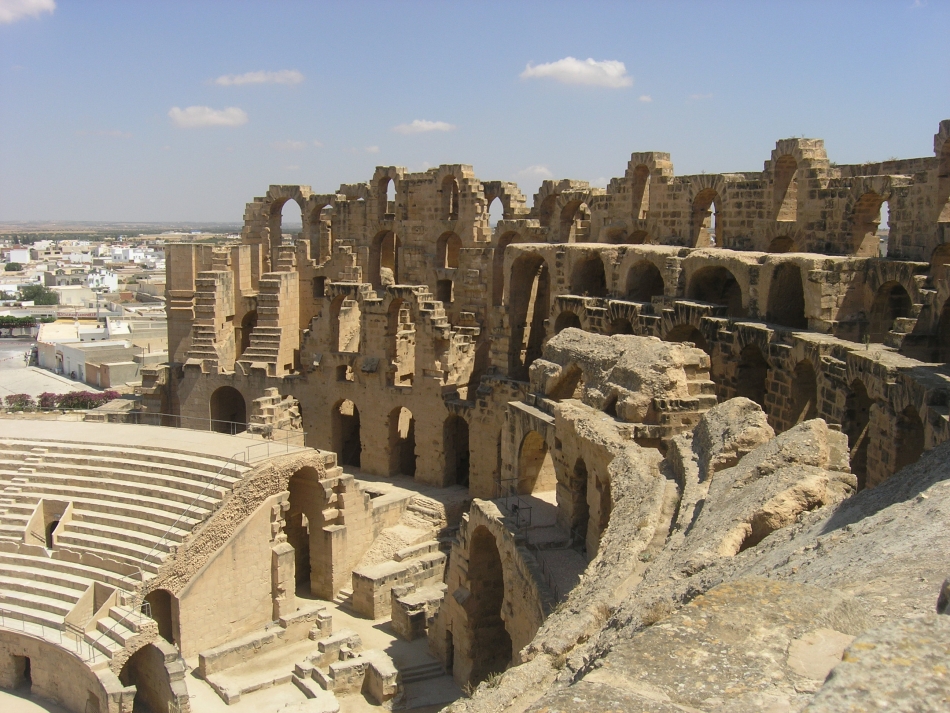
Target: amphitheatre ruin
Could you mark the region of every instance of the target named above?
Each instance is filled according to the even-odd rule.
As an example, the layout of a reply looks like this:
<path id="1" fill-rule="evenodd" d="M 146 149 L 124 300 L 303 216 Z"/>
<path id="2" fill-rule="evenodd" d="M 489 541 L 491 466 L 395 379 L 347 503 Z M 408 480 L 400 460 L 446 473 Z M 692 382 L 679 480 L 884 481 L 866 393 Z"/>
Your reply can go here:
<path id="1" fill-rule="evenodd" d="M 576 180 L 547 180 L 530 202 L 514 183 L 478 179 L 470 165 L 443 165 L 419 173 L 379 166 L 369 181 L 318 195 L 305 185 L 275 185 L 246 205 L 241 241 L 229 245 L 174 244 L 167 247 L 168 363 L 144 370 L 135 408 L 110 423 L 4 418 L 0 428 L 0 687 L 24 686 L 76 713 L 236 710 L 334 711 L 391 710 L 735 712 L 950 711 L 950 591 L 946 528 L 950 509 L 950 120 L 943 120 L 930 156 L 858 165 L 832 163 L 821 139 L 779 139 L 761 171 L 680 176 L 666 152 L 634 152 L 604 190 Z M 288 206 L 301 212 L 299 232 L 281 224 Z M 497 200 L 503 215 L 493 226 L 488 211 Z M 301 694 L 285 704 L 278 690 Z"/>

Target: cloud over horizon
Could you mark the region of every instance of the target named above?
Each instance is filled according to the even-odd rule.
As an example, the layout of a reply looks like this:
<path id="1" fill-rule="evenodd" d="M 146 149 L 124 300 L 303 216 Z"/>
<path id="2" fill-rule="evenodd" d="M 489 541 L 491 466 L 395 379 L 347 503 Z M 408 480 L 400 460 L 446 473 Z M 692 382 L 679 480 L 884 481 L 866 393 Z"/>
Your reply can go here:
<path id="1" fill-rule="evenodd" d="M 0 25 L 5 24 L 9 24 L 28 17 L 38 17 L 43 13 L 52 13 L 55 9 L 56 5 L 54 0 L 0 0 Z"/>
<path id="2" fill-rule="evenodd" d="M 523 79 L 538 79 L 549 78 L 565 84 L 569 84 L 618 88 L 633 86 L 633 78 L 628 75 L 624 62 L 614 60 L 594 61 L 594 59 L 580 60 L 569 56 L 554 62 L 533 65 L 529 62 L 525 69 L 519 76 Z"/>
<path id="3" fill-rule="evenodd" d="M 542 179 L 551 178 L 553 175 L 546 165 L 532 165 L 516 173 L 516 177 L 528 179 L 534 178 L 538 178 Z"/>
<path id="4" fill-rule="evenodd" d="M 250 84 L 274 84 L 295 85 L 304 81 L 304 75 L 296 70 L 281 70 L 275 72 L 261 71 L 249 72 L 237 75 L 223 75 L 216 78 L 213 83 L 222 86 L 238 86 Z"/>
<path id="5" fill-rule="evenodd" d="M 176 106 L 167 113 L 177 128 L 233 127 L 240 126 L 247 123 L 248 117 L 245 111 L 236 107 L 229 107 L 222 110 L 216 110 L 206 106 L 192 106 L 182 109 Z"/>
<path id="6" fill-rule="evenodd" d="M 436 131 L 441 132 L 445 132 L 453 130 L 458 127 L 454 125 L 443 121 L 433 121 L 416 119 L 410 123 L 401 124 L 393 127 L 393 131 L 404 135 L 408 135 L 420 133 L 426 133 Z"/>

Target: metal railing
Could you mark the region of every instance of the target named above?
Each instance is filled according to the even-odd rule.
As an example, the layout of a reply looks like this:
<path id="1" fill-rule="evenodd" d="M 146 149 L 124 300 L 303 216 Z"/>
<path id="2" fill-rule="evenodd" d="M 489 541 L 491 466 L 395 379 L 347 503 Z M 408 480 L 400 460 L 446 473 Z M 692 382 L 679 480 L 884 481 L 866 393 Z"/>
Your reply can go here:
<path id="1" fill-rule="evenodd" d="M 36 622 L 27 621 L 25 614 L 0 608 L 0 627 L 13 631 L 20 631 L 29 636 L 33 636 L 58 645 L 62 648 L 76 654 L 83 662 L 94 663 L 99 652 L 94 648 L 93 644 L 80 637 L 71 635 L 67 629 Z M 19 627 L 11 625 L 18 622 Z"/>

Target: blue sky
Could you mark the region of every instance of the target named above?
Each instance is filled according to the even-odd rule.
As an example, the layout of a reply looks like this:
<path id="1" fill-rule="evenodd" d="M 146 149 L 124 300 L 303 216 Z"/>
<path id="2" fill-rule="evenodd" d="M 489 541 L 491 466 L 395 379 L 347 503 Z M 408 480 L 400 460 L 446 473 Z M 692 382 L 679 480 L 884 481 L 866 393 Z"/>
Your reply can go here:
<path id="1" fill-rule="evenodd" d="M 515 180 L 530 200 L 543 178 L 575 178 L 599 183 L 622 174 L 631 151 L 670 151 L 677 174 L 760 170 L 778 138 L 801 135 L 824 138 L 831 160 L 841 163 L 932 155 L 937 123 L 950 114 L 950 1 L 774 2 L 353 2 L 102 2 L 83 0 L 0 0 L 0 220 L 241 221 L 244 204 L 273 183 L 300 183 L 330 193 L 341 183 L 368 181 L 376 165 L 401 165 L 416 171 L 443 163 L 471 163 L 480 179 Z"/>

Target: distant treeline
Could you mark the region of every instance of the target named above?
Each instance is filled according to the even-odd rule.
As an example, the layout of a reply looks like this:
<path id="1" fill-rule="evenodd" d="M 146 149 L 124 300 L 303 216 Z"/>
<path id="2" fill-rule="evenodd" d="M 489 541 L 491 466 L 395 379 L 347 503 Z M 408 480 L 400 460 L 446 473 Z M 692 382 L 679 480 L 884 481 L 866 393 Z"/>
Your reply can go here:
<path id="1" fill-rule="evenodd" d="M 37 324 L 55 322 L 56 318 L 52 316 L 45 316 L 38 319 L 32 316 L 19 317 L 11 316 L 0 316 L 0 328 L 22 328 L 33 327 Z"/>

